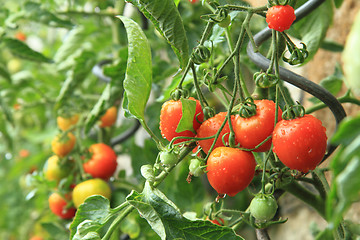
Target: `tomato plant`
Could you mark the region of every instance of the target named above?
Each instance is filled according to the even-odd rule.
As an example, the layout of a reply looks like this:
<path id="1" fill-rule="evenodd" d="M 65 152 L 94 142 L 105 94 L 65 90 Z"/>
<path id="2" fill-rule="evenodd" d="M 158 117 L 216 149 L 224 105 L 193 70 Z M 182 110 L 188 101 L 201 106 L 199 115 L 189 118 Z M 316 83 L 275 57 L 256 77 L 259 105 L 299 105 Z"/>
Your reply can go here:
<path id="1" fill-rule="evenodd" d="M 360 14 L 355 15 L 360 2 L 352 0 L 262 0 L 258 1 L 220 0 L 147 0 L 109 1 L 88 0 L 63 2 L 52 0 L 30 1 L 13 0 L 5 2 L 0 10 L 0 181 L 4 183 L 0 189 L 0 239 L 28 239 L 32 236 L 40 236 L 44 239 L 213 239 L 359 239 L 359 221 L 357 217 L 360 186 L 357 175 L 360 170 L 359 149 L 359 98 Z M 302 201 L 299 209 L 285 205 Z M 50 201 L 59 203 L 56 207 L 44 208 Z M 62 219 L 67 212 L 73 211 L 67 220 Z M 307 221 L 298 220 L 305 215 Z M 290 208 L 295 214 L 287 214 Z"/>
<path id="2" fill-rule="evenodd" d="M 276 108 L 274 102 L 269 100 L 255 100 L 254 103 L 256 106 L 256 114 L 250 117 L 244 117 L 237 115 L 234 121 L 234 132 L 237 140 L 240 144 L 240 146 L 246 148 L 251 149 L 255 148 L 254 152 L 264 152 L 269 150 L 271 145 L 271 139 L 269 139 L 261 145 L 261 143 L 271 136 L 274 128 Z M 281 119 L 282 109 L 278 108 L 277 122 Z M 258 145 L 260 145 L 258 148 L 256 148 Z"/>
<path id="3" fill-rule="evenodd" d="M 203 122 L 197 131 L 197 137 L 200 138 L 205 138 L 213 136 L 215 136 L 218 131 L 222 125 L 224 121 L 228 121 L 226 119 L 227 112 L 221 112 Z M 228 123 L 225 123 L 214 145 L 213 149 L 217 148 L 215 147 L 225 146 L 223 142 L 223 141 L 227 144 L 229 144 L 229 136 L 230 132 L 229 125 Z M 207 139 L 198 141 L 198 143 L 201 147 L 204 152 L 208 153 L 212 145 L 215 140 L 214 138 L 209 138 L 211 139 Z M 232 121 L 234 118 L 234 116 L 231 116 Z"/>
<path id="4" fill-rule="evenodd" d="M 84 163 L 83 166 L 85 172 L 90 174 L 93 178 L 101 178 L 105 180 L 109 179 L 114 173 L 116 169 L 117 165 L 117 156 L 113 149 L 109 146 L 103 143 L 99 143 L 89 146 L 89 153 L 91 154 L 91 158 Z"/>
<path id="5" fill-rule="evenodd" d="M 49 206 L 51 211 L 58 216 L 63 219 L 70 219 L 74 217 L 75 215 L 76 209 L 73 207 L 68 207 L 70 198 L 71 200 L 71 194 L 69 194 L 65 195 L 65 198 L 56 192 L 50 195 L 48 200 L 49 202 Z"/>
<path id="6" fill-rule="evenodd" d="M 103 180 L 98 178 L 94 178 L 94 179 L 87 180 L 80 183 L 75 186 L 72 193 L 72 199 L 76 208 L 78 208 L 85 200 L 87 198 L 94 195 L 101 195 L 104 197 L 109 199 L 111 195 L 111 190 L 108 184 Z"/>
<path id="7" fill-rule="evenodd" d="M 162 136 L 169 141 L 176 137 L 195 137 L 195 132 L 200 126 L 204 116 L 202 110 L 201 106 L 199 101 L 192 98 L 189 99 L 196 102 L 195 114 L 191 118 L 192 128 L 194 129 L 190 130 L 180 131 L 178 133 L 177 128 L 182 117 L 182 102 L 179 100 L 176 101 L 172 100 L 165 102 L 162 106 L 160 116 L 160 128 Z M 175 143 L 186 141 L 188 139 L 180 139 L 175 140 Z"/>
<path id="8" fill-rule="evenodd" d="M 113 106 L 106 110 L 105 114 L 100 118 L 100 125 L 99 125 L 101 128 L 113 126 L 116 121 L 117 117 L 117 108 L 114 106 Z"/>
<path id="9" fill-rule="evenodd" d="M 256 164 L 252 153 L 233 148 L 225 147 L 218 147 L 212 151 L 208 159 L 206 171 L 207 171 L 207 177 L 212 187 L 221 195 L 226 194 L 230 196 L 235 196 L 239 192 L 245 189 L 250 183 L 254 177 Z"/>
<path id="10" fill-rule="evenodd" d="M 76 138 L 71 132 L 69 132 L 64 136 L 61 135 L 61 134 L 54 137 L 54 138 L 51 142 L 52 151 L 57 155 L 60 157 L 63 157 L 69 154 L 75 146 Z"/>
<path id="11" fill-rule="evenodd" d="M 273 150 L 282 162 L 291 169 L 295 169 L 304 173 L 314 169 L 320 163 L 324 156 L 326 151 L 327 143 L 326 129 L 323 126 L 321 121 L 311 115 L 305 115 L 305 116 L 287 120 L 282 120 L 276 124 L 273 134 L 273 142 L 274 146 Z"/>
<path id="12" fill-rule="evenodd" d="M 292 7 L 288 5 L 276 5 L 269 8 L 266 15 L 266 22 L 267 22 L 270 29 L 273 29 L 277 31 L 282 32 L 285 30 L 289 29 L 293 22 L 296 18 L 295 13 L 293 7 Z"/>

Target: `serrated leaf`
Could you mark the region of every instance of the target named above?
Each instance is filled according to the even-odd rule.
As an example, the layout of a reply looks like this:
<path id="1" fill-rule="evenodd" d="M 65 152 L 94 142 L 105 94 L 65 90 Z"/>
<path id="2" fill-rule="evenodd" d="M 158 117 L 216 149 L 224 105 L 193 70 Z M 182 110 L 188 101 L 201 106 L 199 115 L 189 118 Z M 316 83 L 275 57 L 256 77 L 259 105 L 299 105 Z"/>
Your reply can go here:
<path id="1" fill-rule="evenodd" d="M 3 38 L 2 41 L 5 45 L 5 47 L 9 49 L 12 54 L 20 58 L 32 61 L 39 62 L 48 63 L 52 63 L 53 61 L 42 54 L 34 50 L 29 47 L 22 41 L 16 39 L 10 38 Z"/>
<path id="2" fill-rule="evenodd" d="M 50 12 L 45 9 L 43 9 L 41 4 L 33 2 L 26 2 L 24 7 L 25 11 L 25 17 L 26 17 L 31 20 L 53 27 L 60 27 L 69 28 L 73 26 L 72 22 L 68 20 L 65 20 L 61 19 L 55 15 L 51 12 Z"/>
<path id="3" fill-rule="evenodd" d="M 223 227 L 213 224 L 208 221 L 196 220 L 198 221 L 192 221 L 183 217 L 175 205 L 168 199 L 167 199 L 163 193 L 156 189 L 152 189 L 148 183 L 146 183 L 143 192 L 140 194 L 134 191 L 127 197 L 127 201 L 138 210 L 138 211 L 147 221 L 155 232 L 160 236 L 162 240 L 169 239 L 179 239 L 196 240 L 200 239 L 219 240 L 229 240 L 242 239 L 239 235 L 238 237 L 231 228 Z"/>
<path id="4" fill-rule="evenodd" d="M 344 69 L 345 81 L 346 85 L 358 96 L 360 96 L 360 83 L 359 79 L 360 73 L 360 43 L 359 45 L 360 37 L 360 11 L 358 13 L 353 24 L 350 32 L 348 35 L 344 50 L 342 56 L 343 65 Z"/>
<path id="5" fill-rule="evenodd" d="M 184 26 L 179 12 L 173 0 L 129 0 L 133 4 L 150 20 L 161 35 L 166 39 L 173 49 L 179 60 L 181 68 L 184 69 L 187 64 L 189 56 L 189 49 L 188 42 Z"/>
<path id="6" fill-rule="evenodd" d="M 151 50 L 147 39 L 144 33 L 138 24 L 132 20 L 122 16 L 117 17 L 124 23 L 127 32 L 128 44 L 128 55 L 127 66 L 124 83 L 124 86 L 126 102 L 123 106 L 126 111 L 138 119 L 144 120 L 144 110 L 150 94 L 152 81 L 152 73 Z"/>
<path id="7" fill-rule="evenodd" d="M 188 130 L 193 132 L 195 131 L 193 128 L 193 121 L 196 111 L 196 101 L 189 99 L 187 99 L 181 98 L 182 108 L 182 116 L 176 129 L 176 132 L 180 132 Z"/>
<path id="8" fill-rule="evenodd" d="M 326 33 L 332 22 L 333 18 L 333 6 L 331 1 L 326 1 L 322 4 L 315 10 L 295 24 L 291 27 L 301 36 L 301 41 L 306 44 L 309 55 L 306 62 L 312 59 L 314 55 L 318 50 L 322 42 L 325 37 Z M 301 1 L 297 4 L 301 4 L 305 1 Z"/>
<path id="9" fill-rule="evenodd" d="M 90 228 L 87 224 L 88 229 L 92 230 L 100 228 L 104 224 L 106 220 L 110 215 L 111 213 L 109 200 L 101 195 L 97 195 L 89 197 L 85 200 L 84 204 L 80 205 L 78 209 L 71 225 L 70 226 L 71 236 L 70 234 L 70 239 L 73 239 L 78 230 L 78 226 L 85 221 L 91 220 L 93 225 Z M 80 231 L 85 229 L 79 229 Z"/>

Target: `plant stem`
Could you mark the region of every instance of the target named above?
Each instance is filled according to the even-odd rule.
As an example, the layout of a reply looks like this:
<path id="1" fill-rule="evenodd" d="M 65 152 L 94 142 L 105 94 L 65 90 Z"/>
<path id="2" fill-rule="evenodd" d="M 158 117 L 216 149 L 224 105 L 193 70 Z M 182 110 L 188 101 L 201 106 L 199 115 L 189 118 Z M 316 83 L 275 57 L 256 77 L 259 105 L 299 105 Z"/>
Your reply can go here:
<path id="1" fill-rule="evenodd" d="M 131 204 L 127 209 L 114 220 L 108 229 L 106 233 L 102 239 L 100 240 L 109 240 L 112 234 L 118 226 L 121 221 L 129 214 L 135 209 Z"/>
<path id="2" fill-rule="evenodd" d="M 155 142 L 159 150 L 165 149 L 164 148 L 164 146 L 157 136 L 156 136 L 148 126 L 144 120 L 142 119 L 140 119 L 139 122 L 140 122 L 142 126 L 147 132 Z"/>

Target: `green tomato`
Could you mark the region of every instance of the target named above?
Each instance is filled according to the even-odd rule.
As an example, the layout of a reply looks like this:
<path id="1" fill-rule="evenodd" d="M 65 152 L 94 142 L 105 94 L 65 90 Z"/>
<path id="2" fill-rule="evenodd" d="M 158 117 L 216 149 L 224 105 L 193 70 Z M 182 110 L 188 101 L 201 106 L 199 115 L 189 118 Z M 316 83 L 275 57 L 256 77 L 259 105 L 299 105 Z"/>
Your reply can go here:
<path id="1" fill-rule="evenodd" d="M 252 200 L 250 204 L 250 212 L 252 216 L 256 219 L 260 221 L 268 221 L 272 219 L 275 215 L 278 207 L 277 203 L 275 199 L 272 195 L 258 194 Z"/>
<path id="2" fill-rule="evenodd" d="M 190 174 L 196 177 L 198 177 L 202 175 L 203 173 L 204 175 L 204 171 L 202 167 L 203 165 L 201 161 L 199 159 L 195 158 L 193 159 L 191 159 L 189 167 Z"/>
<path id="3" fill-rule="evenodd" d="M 160 156 L 160 159 L 161 163 L 168 166 L 172 166 L 176 164 L 178 160 L 178 158 L 177 154 L 171 151 L 170 152 L 166 151 L 162 151 L 164 152 L 161 152 L 159 158 Z"/>

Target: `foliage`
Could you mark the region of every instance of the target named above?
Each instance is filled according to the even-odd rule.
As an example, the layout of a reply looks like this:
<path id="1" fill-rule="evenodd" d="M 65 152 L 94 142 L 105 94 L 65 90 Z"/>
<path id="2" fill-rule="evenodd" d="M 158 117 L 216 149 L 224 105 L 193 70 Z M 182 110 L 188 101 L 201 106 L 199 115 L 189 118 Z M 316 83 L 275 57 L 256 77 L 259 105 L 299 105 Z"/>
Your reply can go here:
<path id="1" fill-rule="evenodd" d="M 48 239 L 117 239 L 128 236 L 132 239 L 250 239 L 255 237 L 254 230 L 262 232 L 276 224 L 286 224 L 278 212 L 273 219 L 274 208 L 264 221 L 255 218 L 249 211 L 249 205 L 254 195 L 266 196 L 274 200 L 285 192 L 292 194 L 312 207 L 328 222 L 327 227 L 317 231 L 316 239 L 354 239 L 359 236 L 359 224 L 345 217 L 354 202 L 359 201 L 360 184 L 357 174 L 360 169 L 359 116 L 346 117 L 340 103 L 360 104 L 357 96 L 360 91 L 358 81 L 360 16 L 356 18 L 345 47 L 324 38 L 343 0 L 326 1 L 281 33 L 271 29 L 272 37 L 260 43 L 254 35 L 267 26 L 265 19 L 268 6 L 253 7 L 249 2 L 234 0 L 129 0 L 82 0 L 76 1 L 38 0 L 28 1 L 16 0 L 4 2 L 0 12 L 0 137 L 0 198 L 0 239 L 28 239 L 36 235 Z M 262 144 L 271 142 L 271 132 L 249 149 L 238 143 L 233 118 L 256 119 L 256 99 L 268 99 L 280 108 L 274 114 L 276 121 L 270 128 L 281 118 L 292 119 L 328 107 L 335 113 L 337 131 L 330 137 L 329 154 L 322 159 L 329 162 L 329 168 L 317 167 L 309 172 L 291 170 L 281 163 L 272 148 L 260 152 Z M 83 168 L 92 156 L 88 149 L 92 145 L 101 142 L 107 144 L 117 153 L 118 171 L 109 179 L 105 179 L 111 188 L 111 197 L 91 196 L 77 209 L 75 219 L 65 220 L 53 214 L 48 206 L 48 198 L 53 192 L 69 197 L 75 185 L 93 178 Z M 207 161 L 218 139 L 225 146 L 239 149 L 253 155 L 256 161 L 255 175 L 248 188 L 233 196 L 226 196 L 213 190 L 207 178 Z M 320 48 L 335 52 L 342 52 L 343 64 L 337 65 L 334 73 L 323 79 L 315 90 L 300 83 L 302 90 L 329 100 L 329 107 L 315 97 L 308 97 L 310 105 L 306 110 L 294 101 L 284 83 L 284 69 L 280 66 L 309 64 Z M 184 131 L 192 132 L 191 136 L 165 140 L 159 128 L 160 113 L 163 103 L 171 99 L 180 101 L 182 108 L 178 123 L 169 120 L 165 125 L 174 127 L 177 133 Z M 198 105 L 188 97 L 198 99 L 204 114 L 204 121 L 222 111 L 221 123 L 217 124 L 214 135 L 201 138 L 195 135 L 194 122 L 203 119 L 197 112 Z M 56 136 L 58 143 L 66 142 L 69 134 L 76 137 L 76 142 L 70 152 L 62 155 L 52 166 L 55 178 L 48 178 L 47 163 L 54 154 L 50 144 Z M 113 105 L 119 109 L 116 123 L 112 126 L 100 127 L 100 119 Z M 265 67 L 261 67 L 249 54 L 247 44 L 255 49 L 257 54 L 267 57 Z M 77 114 L 80 118 L 64 129 L 57 125 L 57 117 L 68 118 Z M 215 140 L 208 152 L 199 148 L 199 140 Z M 312 0 L 291 1 L 287 2 L 296 10 Z M 163 165 L 164 153 L 171 154 L 172 160 Z M 188 171 L 191 162 L 196 164 L 196 174 Z M 240 132 L 246 138 L 258 136 L 253 129 L 248 135 Z M 66 207 L 74 207 L 73 201 L 68 197 Z M 348 92 L 335 99 L 345 86 Z M 331 173 L 331 183 L 324 177 Z M 309 191 L 303 182 L 312 186 Z M 283 1 L 272 0 L 273 5 Z M 331 154 L 338 145 L 338 152 Z"/>

